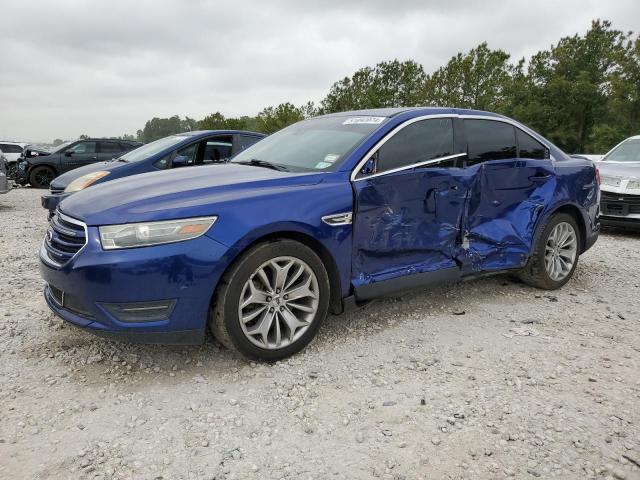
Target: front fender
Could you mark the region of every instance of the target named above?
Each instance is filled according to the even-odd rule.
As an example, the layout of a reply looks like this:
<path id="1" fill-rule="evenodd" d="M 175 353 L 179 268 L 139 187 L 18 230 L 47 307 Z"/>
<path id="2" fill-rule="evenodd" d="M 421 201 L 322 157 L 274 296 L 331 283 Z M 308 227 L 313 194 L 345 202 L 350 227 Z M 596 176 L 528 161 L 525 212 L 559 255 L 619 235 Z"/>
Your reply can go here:
<path id="1" fill-rule="evenodd" d="M 330 226 L 322 221 L 322 217 L 338 213 L 351 212 L 353 208 L 353 197 L 349 182 L 322 182 L 302 189 L 286 190 L 280 195 L 271 195 L 260 198 L 254 198 L 241 202 L 232 202 L 228 205 L 220 204 L 217 209 L 218 220 L 206 235 L 230 248 L 224 260 L 227 267 L 241 254 L 261 239 L 272 238 L 280 234 L 284 236 L 305 236 L 312 246 L 318 245 L 332 258 L 340 278 L 340 290 L 345 297 L 349 291 L 351 269 L 352 225 Z"/>

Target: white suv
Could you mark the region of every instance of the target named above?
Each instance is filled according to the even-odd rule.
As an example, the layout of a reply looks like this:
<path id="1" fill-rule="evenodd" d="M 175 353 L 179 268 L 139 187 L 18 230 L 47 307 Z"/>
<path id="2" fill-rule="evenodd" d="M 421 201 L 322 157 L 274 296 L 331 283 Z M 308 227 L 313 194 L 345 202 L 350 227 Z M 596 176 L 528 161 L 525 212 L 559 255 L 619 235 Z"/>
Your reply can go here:
<path id="1" fill-rule="evenodd" d="M 27 144 L 23 143 L 0 141 L 0 151 L 3 155 L 8 163 L 17 162 L 22 155 L 25 148 Z"/>

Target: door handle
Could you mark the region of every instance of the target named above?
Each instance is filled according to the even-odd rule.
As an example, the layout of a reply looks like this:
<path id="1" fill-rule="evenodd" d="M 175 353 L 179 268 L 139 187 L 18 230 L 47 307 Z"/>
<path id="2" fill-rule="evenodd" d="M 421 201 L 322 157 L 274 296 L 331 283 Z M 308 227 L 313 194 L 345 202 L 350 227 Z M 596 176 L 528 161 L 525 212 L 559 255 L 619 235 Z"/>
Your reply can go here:
<path id="1" fill-rule="evenodd" d="M 97 156 L 91 156 L 88 158 L 93 159 L 97 159 Z"/>
<path id="2" fill-rule="evenodd" d="M 530 182 L 531 181 L 538 182 L 544 182 L 550 179 L 551 179 L 552 175 L 548 174 L 546 175 L 534 175 L 529 177 Z"/>

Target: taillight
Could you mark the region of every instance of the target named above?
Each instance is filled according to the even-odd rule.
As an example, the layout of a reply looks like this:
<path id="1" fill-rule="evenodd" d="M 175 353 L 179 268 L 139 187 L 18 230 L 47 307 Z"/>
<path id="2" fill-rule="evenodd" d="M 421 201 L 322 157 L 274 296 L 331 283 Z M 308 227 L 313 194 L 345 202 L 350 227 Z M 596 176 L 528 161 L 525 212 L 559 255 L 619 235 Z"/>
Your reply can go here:
<path id="1" fill-rule="evenodd" d="M 595 168 L 595 174 L 597 185 L 600 186 L 601 184 L 601 179 L 599 170 L 597 166 Z"/>

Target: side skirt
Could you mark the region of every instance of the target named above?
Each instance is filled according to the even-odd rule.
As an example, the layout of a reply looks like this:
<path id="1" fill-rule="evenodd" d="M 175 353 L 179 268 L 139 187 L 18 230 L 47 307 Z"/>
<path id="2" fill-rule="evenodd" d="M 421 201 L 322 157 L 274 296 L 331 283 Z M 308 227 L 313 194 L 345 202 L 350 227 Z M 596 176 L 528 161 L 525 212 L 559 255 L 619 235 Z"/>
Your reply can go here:
<path id="1" fill-rule="evenodd" d="M 442 269 L 431 272 L 427 272 L 404 276 L 392 279 L 368 284 L 355 288 L 355 297 L 358 302 L 418 288 L 431 285 L 454 282 L 461 279 L 461 273 L 459 267 L 449 267 L 451 268 Z"/>

